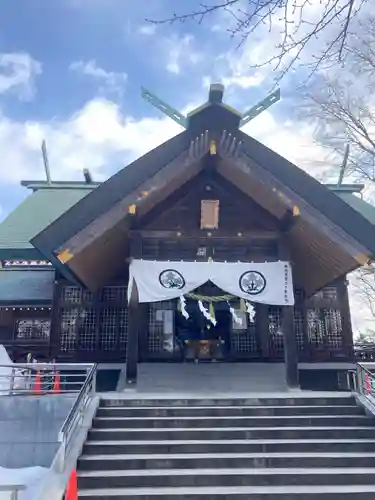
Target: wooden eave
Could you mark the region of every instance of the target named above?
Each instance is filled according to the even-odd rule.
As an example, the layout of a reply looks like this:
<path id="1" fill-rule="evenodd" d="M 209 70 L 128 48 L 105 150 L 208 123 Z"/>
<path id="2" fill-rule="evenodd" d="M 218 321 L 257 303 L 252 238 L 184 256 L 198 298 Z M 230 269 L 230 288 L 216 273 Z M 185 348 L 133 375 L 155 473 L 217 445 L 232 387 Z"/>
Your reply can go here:
<path id="1" fill-rule="evenodd" d="M 89 288 L 94 290 L 104 285 L 116 272 L 120 263 L 124 263 L 128 254 L 128 244 L 127 233 L 132 227 L 134 216 L 129 210 L 130 207 L 136 207 L 136 219 L 142 217 L 184 184 L 196 176 L 203 168 L 203 161 L 191 161 L 187 150 L 181 155 L 149 179 L 131 194 L 125 197 L 81 231 L 75 235 L 54 252 L 57 257 L 66 250 L 70 257 L 65 263 Z"/>
<path id="2" fill-rule="evenodd" d="M 184 151 L 188 150 L 192 137 L 185 131 L 154 149 L 121 170 L 100 185 L 87 196 L 74 205 L 56 220 L 31 240 L 31 244 L 44 255 L 53 255 L 54 251 L 75 235 L 84 229 L 128 195 L 130 195 L 148 179 L 153 177 L 162 167 L 170 163 Z"/>
<path id="3" fill-rule="evenodd" d="M 238 131 L 237 136 L 242 143 L 242 150 L 250 165 L 260 167 L 272 177 L 280 185 L 284 186 L 284 190 L 294 196 L 316 211 L 324 216 L 327 222 L 354 242 L 366 252 L 370 258 L 375 255 L 375 226 L 326 187 L 290 162 L 243 132 Z M 361 261 L 363 256 L 358 255 Z"/>
<path id="4" fill-rule="evenodd" d="M 309 204 L 296 193 L 280 183 L 280 181 L 245 155 L 240 155 L 235 159 L 229 159 L 219 162 L 218 171 L 221 175 L 231 181 L 240 189 L 280 220 L 284 215 L 286 210 L 295 210 L 299 213 L 289 235 L 295 280 L 308 294 L 312 293 L 363 264 L 370 258 L 372 250 L 366 247 L 355 239 L 352 235 L 336 225 L 325 215 Z M 374 233 L 374 227 L 369 223 L 370 229 Z M 318 185 L 325 190 L 324 186 Z"/>

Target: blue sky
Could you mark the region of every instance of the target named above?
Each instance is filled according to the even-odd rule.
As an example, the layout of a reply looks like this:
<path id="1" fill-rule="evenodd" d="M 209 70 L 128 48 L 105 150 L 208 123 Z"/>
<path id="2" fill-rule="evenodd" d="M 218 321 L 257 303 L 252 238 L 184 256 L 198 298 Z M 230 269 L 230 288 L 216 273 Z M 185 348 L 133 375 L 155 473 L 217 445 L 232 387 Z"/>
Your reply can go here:
<path id="1" fill-rule="evenodd" d="M 156 26 L 146 22 L 145 17 L 163 19 L 172 12 L 177 3 L 171 0 L 58 0 L 3 0 L 0 4 L 0 147 L 2 153 L 0 184 L 0 220 L 28 194 L 19 184 L 20 180 L 43 177 L 40 149 L 42 138 L 47 141 L 53 179 L 79 179 L 83 168 L 90 168 L 96 179 L 103 179 L 150 149 L 179 132 L 178 126 L 140 99 L 140 86 L 144 85 L 177 108 L 186 110 L 201 104 L 207 97 L 208 83 L 222 80 L 226 85 L 226 99 L 231 105 L 244 110 L 266 96 L 273 84 L 271 68 L 256 70 L 250 66 L 270 51 L 275 41 L 263 33 L 238 49 L 227 32 L 228 18 L 225 14 L 213 16 L 203 25 L 191 23 Z M 294 73 L 282 85 L 283 100 L 249 126 L 247 131 L 292 160 L 303 163 L 313 143 L 311 124 L 305 122 L 297 135 L 291 115 L 294 106 L 291 99 L 299 75 Z M 182 10 L 194 7 L 194 0 L 179 3 Z"/>

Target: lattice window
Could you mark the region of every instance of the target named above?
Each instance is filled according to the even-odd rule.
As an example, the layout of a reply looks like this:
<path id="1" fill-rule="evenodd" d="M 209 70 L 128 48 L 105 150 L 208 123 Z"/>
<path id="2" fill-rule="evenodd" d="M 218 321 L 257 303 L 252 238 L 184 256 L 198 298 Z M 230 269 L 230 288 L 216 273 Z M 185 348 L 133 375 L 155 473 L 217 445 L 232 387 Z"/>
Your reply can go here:
<path id="1" fill-rule="evenodd" d="M 66 286 L 62 288 L 61 295 L 61 301 L 67 303 L 73 304 L 77 304 L 81 302 L 82 293 L 82 289 L 80 287 L 74 286 Z"/>
<path id="2" fill-rule="evenodd" d="M 127 300 L 127 287 L 121 286 L 108 286 L 103 288 L 101 300 L 104 302 L 121 302 L 125 304 L 126 304 Z"/>
<path id="3" fill-rule="evenodd" d="M 68 304 L 78 304 L 83 303 L 92 302 L 94 297 L 93 293 L 80 287 L 74 286 L 63 286 L 61 293 L 61 302 Z"/>
<path id="4" fill-rule="evenodd" d="M 238 330 L 232 331 L 231 336 L 231 347 L 233 352 L 238 353 L 258 353 L 258 344 L 255 329 L 251 328 L 245 330 Z"/>
<path id="5" fill-rule="evenodd" d="M 49 319 L 41 319 L 33 318 L 31 319 L 27 319 L 17 320 L 16 325 L 16 339 L 21 340 L 32 340 L 43 341 L 48 340 L 50 336 L 51 320 Z"/>
<path id="6" fill-rule="evenodd" d="M 340 311 L 336 309 L 325 309 L 324 312 L 325 326 L 327 337 L 327 344 L 332 348 L 337 349 L 341 348 L 343 344 L 342 331 L 342 319 Z"/>
<path id="7" fill-rule="evenodd" d="M 187 239 L 181 238 L 166 240 L 159 240 L 156 238 L 144 238 L 142 241 L 142 258 L 153 260 L 172 260 L 177 259 L 182 260 L 193 261 L 197 259 L 197 248 L 205 246 L 193 238 Z"/>
<path id="8" fill-rule="evenodd" d="M 127 347 L 128 337 L 128 309 L 126 308 L 121 308 L 118 310 L 119 314 L 119 334 L 120 350 L 125 351 L 126 351 Z"/>
<path id="9" fill-rule="evenodd" d="M 83 289 L 82 290 L 82 302 L 84 303 L 93 302 L 94 298 L 94 294 L 90 291 Z"/>
<path id="10" fill-rule="evenodd" d="M 328 286 L 322 290 L 323 296 L 324 299 L 335 300 L 337 300 L 338 296 L 337 292 L 337 288 L 333 286 Z"/>
<path id="11" fill-rule="evenodd" d="M 335 286 L 327 286 L 318 292 L 312 297 L 312 301 L 317 300 L 320 302 L 324 301 L 333 302 L 334 302 L 338 300 L 338 296 L 337 287 Z"/>
<path id="12" fill-rule="evenodd" d="M 198 247 L 196 255 L 198 256 L 196 257 L 206 257 L 207 255 L 207 248 L 202 246 L 203 247 Z"/>
<path id="13" fill-rule="evenodd" d="M 237 325 L 233 322 L 232 326 L 231 335 L 231 349 L 233 353 L 254 354 L 254 355 L 259 352 L 259 348 L 257 338 L 257 313 L 255 314 L 254 321 L 250 322 L 247 313 L 244 314 L 235 308 L 237 315 L 243 319 L 244 323 L 244 329 Z"/>
<path id="14" fill-rule="evenodd" d="M 305 347 L 304 336 L 304 318 L 303 311 L 300 310 L 296 308 L 294 310 L 294 316 L 293 320 L 294 326 L 294 332 L 296 337 L 298 349 L 300 352 L 304 351 Z"/>
<path id="15" fill-rule="evenodd" d="M 60 350 L 63 352 L 73 352 L 76 350 L 77 328 L 77 324 L 79 316 L 79 308 L 70 308 L 61 310 L 60 327 Z"/>
<path id="16" fill-rule="evenodd" d="M 277 355 L 281 355 L 284 350 L 284 338 L 282 330 L 282 308 L 272 306 L 268 308 L 268 323 L 269 333 L 270 351 Z"/>
<path id="17" fill-rule="evenodd" d="M 151 303 L 149 307 L 149 324 L 148 347 L 149 352 L 161 353 L 162 352 L 173 352 L 176 348 L 174 334 L 174 325 L 175 303 L 174 301 L 165 301 L 161 302 Z M 164 315 L 167 310 L 168 318 Z"/>
<path id="18" fill-rule="evenodd" d="M 308 309 L 307 314 L 307 325 L 308 339 L 309 343 L 316 346 L 325 344 L 325 325 L 321 313 L 321 309 L 316 308 L 314 309 Z"/>
<path id="19" fill-rule="evenodd" d="M 78 337 L 79 349 L 87 351 L 95 351 L 96 349 L 97 338 L 96 335 L 96 313 L 95 309 L 91 308 L 83 308 L 80 310 L 79 317 L 78 330 L 79 334 Z"/>
<path id="20" fill-rule="evenodd" d="M 107 352 L 113 352 L 118 349 L 123 352 L 126 350 L 128 334 L 128 311 L 126 307 L 118 307 L 120 303 L 126 303 L 127 288 L 120 286 L 107 286 L 101 292 L 101 303 L 93 303 L 94 295 L 90 292 L 77 287 L 65 287 L 62 291 L 62 298 L 66 305 L 60 309 L 60 347 L 62 352 L 71 352 L 77 349 L 88 352 L 102 351 Z M 76 308 L 74 305 L 77 301 Z"/>
<path id="21" fill-rule="evenodd" d="M 100 348 L 104 351 L 112 351 L 117 349 L 117 309 L 106 308 L 101 311 L 100 318 Z"/>

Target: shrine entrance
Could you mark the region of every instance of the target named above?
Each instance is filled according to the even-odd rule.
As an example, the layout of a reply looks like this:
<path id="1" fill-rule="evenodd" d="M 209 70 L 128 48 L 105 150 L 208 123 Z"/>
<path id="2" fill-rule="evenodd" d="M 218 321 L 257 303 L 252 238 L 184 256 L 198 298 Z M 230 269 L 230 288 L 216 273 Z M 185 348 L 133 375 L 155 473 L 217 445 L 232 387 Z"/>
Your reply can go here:
<path id="1" fill-rule="evenodd" d="M 143 361 L 156 360 L 208 362 L 246 360 L 263 360 L 270 356 L 269 341 L 269 303 L 279 304 L 281 321 L 281 305 L 294 305 L 294 296 L 290 266 L 287 262 L 257 263 L 183 262 L 134 260 L 130 267 L 130 278 L 137 295 L 138 307 L 149 309 L 149 323 L 141 328 L 147 335 L 147 348 L 141 338 L 141 357 Z M 280 323 L 276 332 L 282 338 Z"/>
<path id="2" fill-rule="evenodd" d="M 175 317 L 175 338 L 180 349 L 182 361 L 187 362 L 192 361 L 196 362 L 200 361 L 211 362 L 224 361 L 230 359 L 231 345 L 232 316 L 226 303 L 217 303 L 215 309 L 215 325 L 206 321 L 199 308 L 197 301 L 193 299 L 188 299 L 186 306 L 189 315 L 188 319 L 184 318 L 178 311 Z M 213 284 L 210 290 L 215 292 L 215 288 Z"/>

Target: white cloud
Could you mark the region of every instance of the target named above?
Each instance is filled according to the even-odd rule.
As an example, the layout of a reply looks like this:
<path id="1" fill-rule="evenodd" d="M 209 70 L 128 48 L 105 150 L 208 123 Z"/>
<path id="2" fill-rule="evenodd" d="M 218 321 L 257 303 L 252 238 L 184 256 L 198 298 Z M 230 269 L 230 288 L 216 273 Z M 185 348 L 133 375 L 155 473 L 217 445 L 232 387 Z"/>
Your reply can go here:
<path id="1" fill-rule="evenodd" d="M 176 36 L 172 36 L 167 42 L 166 46 L 167 56 L 166 68 L 169 72 L 177 75 L 181 73 L 181 71 L 189 65 L 196 65 L 201 60 L 203 56 L 195 47 L 195 38 L 191 35 L 186 35 L 180 38 Z"/>
<path id="2" fill-rule="evenodd" d="M 70 64 L 69 69 L 80 74 L 90 77 L 97 81 L 100 85 L 99 90 L 106 92 L 114 93 L 120 96 L 123 94 L 125 85 L 127 81 L 127 74 L 123 72 L 119 72 L 107 71 L 97 65 L 96 60 L 91 60 L 86 62 L 82 61 L 76 61 Z"/>
<path id="3" fill-rule="evenodd" d="M 41 63 L 32 58 L 29 54 L 21 52 L 17 53 L 0 53 L 0 95 L 9 92 L 13 92 L 21 99 L 30 99 L 33 97 L 35 90 L 34 82 L 36 77 L 42 72 L 42 67 Z"/>
<path id="4" fill-rule="evenodd" d="M 154 24 L 150 24 L 145 24 L 140 26 L 138 30 L 138 33 L 145 36 L 150 36 L 155 35 L 157 28 L 158 27 Z"/>
<path id="5" fill-rule="evenodd" d="M 258 140 L 282 156 L 295 164 L 315 177 L 320 178 L 329 172 L 333 165 L 327 162 L 327 150 L 317 145 L 314 139 L 314 126 L 307 121 L 298 123 L 285 119 L 275 119 L 270 110 L 266 110 L 244 126 L 242 130 Z"/>
<path id="6" fill-rule="evenodd" d="M 138 120 L 123 116 L 119 108 L 114 102 L 103 99 L 93 99 L 65 121 L 31 121 L 23 123 L 12 120 L 0 114 L 0 149 L 2 153 L 2 160 L 0 164 L 0 183 L 5 184 L 17 184 L 21 179 L 42 178 L 44 174 L 40 150 L 42 140 L 46 138 L 48 149 L 52 178 L 69 180 L 81 178 L 82 168 L 89 168 L 97 180 L 105 178 L 114 168 L 123 166 L 180 132 L 181 128 L 174 122 L 166 117 L 154 118 L 145 118 Z"/>

